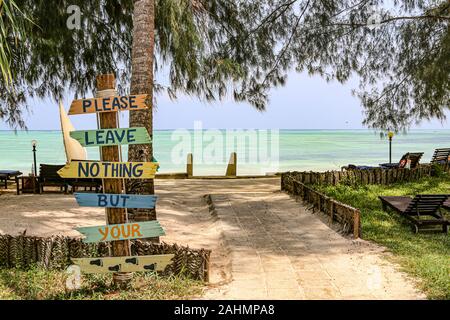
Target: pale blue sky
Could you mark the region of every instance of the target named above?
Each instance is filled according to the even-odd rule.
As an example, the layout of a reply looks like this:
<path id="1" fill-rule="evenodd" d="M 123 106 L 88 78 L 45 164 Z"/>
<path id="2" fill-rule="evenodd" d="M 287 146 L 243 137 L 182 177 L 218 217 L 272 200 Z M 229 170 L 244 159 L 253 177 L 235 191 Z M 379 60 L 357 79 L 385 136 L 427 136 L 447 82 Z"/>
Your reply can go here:
<path id="1" fill-rule="evenodd" d="M 194 121 L 202 121 L 204 128 L 254 128 L 305 129 L 362 129 L 363 111 L 358 99 L 351 94 L 351 90 L 357 87 L 357 81 L 351 81 L 344 85 L 334 82 L 328 83 L 320 77 L 311 77 L 306 74 L 300 74 L 292 72 L 285 86 L 271 91 L 269 104 L 266 112 L 259 112 L 246 103 L 237 103 L 231 100 L 213 103 L 200 102 L 197 98 L 181 97 L 176 101 L 172 101 L 166 96 L 159 96 L 157 108 L 154 114 L 154 129 L 194 128 Z M 29 130 L 59 130 L 59 117 L 57 104 L 50 99 L 42 100 L 37 99 L 29 102 L 31 113 L 26 115 L 26 123 Z M 95 116 L 91 115 L 70 116 L 76 129 L 92 129 L 96 127 Z M 450 129 L 448 121 L 442 125 L 439 121 L 432 121 L 413 127 L 419 129 Z M 126 112 L 121 114 L 121 127 L 127 126 L 128 118 Z M 67 110 L 73 97 L 66 97 L 64 104 Z M 0 130 L 10 129 L 5 123 L 0 123 Z"/>

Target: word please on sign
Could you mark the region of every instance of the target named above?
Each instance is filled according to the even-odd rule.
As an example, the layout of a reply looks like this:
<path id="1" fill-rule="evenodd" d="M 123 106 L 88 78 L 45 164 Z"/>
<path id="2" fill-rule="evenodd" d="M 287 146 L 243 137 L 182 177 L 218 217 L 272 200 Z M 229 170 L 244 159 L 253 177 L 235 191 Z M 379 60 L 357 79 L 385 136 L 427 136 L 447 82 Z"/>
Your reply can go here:
<path id="1" fill-rule="evenodd" d="M 118 96 L 100 98 L 84 99 L 74 100 L 71 105 L 69 111 L 68 115 L 95 113 L 124 111 L 144 109 L 148 108 L 145 101 L 148 97 L 148 95 L 142 95 Z"/>
<path id="2" fill-rule="evenodd" d="M 160 164 L 153 162 L 113 162 L 79 161 L 72 161 L 57 172 L 63 178 L 108 178 L 112 179 L 117 178 L 124 179 L 122 178 L 137 179 L 153 179 Z"/>

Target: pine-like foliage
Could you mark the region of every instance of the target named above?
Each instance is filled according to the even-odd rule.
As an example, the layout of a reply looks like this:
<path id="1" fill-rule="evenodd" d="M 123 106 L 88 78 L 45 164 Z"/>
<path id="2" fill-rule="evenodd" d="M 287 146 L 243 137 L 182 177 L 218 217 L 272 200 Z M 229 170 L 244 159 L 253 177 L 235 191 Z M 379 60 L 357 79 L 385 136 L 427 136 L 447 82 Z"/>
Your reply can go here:
<path id="1" fill-rule="evenodd" d="M 155 83 L 155 90 L 166 90 L 174 97 L 181 92 L 208 100 L 217 100 L 229 94 L 239 101 L 248 101 L 262 111 L 267 104 L 269 88 L 285 84 L 287 72 L 294 69 L 320 75 L 327 80 L 347 81 L 351 76 L 360 79 L 360 87 L 354 92 L 360 99 L 366 115 L 365 124 L 370 127 L 395 130 L 406 128 L 416 121 L 433 118 L 443 119 L 449 106 L 450 44 L 450 2 L 446 0 L 396 0 L 392 1 L 364 0 L 156 0 L 155 29 L 155 70 L 169 70 L 169 83 Z M 51 5 L 48 0 L 16 0 L 17 6 L 35 22 L 29 25 L 26 36 L 20 44 L 11 46 L 14 58 L 11 63 L 14 90 L 6 88 L 4 83 L 0 84 L 0 116 L 13 126 L 23 126 L 20 116 L 27 96 L 48 96 L 59 97 L 65 89 L 69 88 L 81 96 L 95 87 L 95 76 L 100 73 L 115 71 L 122 94 L 129 87 L 133 0 L 63 0 Z M 70 30 L 65 26 L 68 15 L 66 8 L 70 5 L 78 5 L 83 12 L 81 30 Z"/>

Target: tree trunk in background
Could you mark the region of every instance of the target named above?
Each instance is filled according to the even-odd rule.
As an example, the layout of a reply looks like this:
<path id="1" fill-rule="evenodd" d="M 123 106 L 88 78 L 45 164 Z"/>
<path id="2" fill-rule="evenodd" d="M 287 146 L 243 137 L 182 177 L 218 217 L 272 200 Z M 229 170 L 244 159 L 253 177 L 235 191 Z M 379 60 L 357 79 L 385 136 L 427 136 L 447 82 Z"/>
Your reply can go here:
<path id="1" fill-rule="evenodd" d="M 149 94 L 149 110 L 131 111 L 129 122 L 130 127 L 145 127 L 148 131 L 151 138 L 153 139 L 153 114 L 153 66 L 154 44 L 154 25 L 155 7 L 154 0 L 137 0 L 134 2 L 133 23 L 132 64 L 131 87 L 131 94 Z M 153 140 L 150 144 L 142 145 L 129 145 L 128 157 L 128 161 L 137 161 L 150 162 L 153 158 Z M 146 180 L 140 179 L 135 180 L 129 180 L 127 185 L 128 193 L 135 194 L 154 194 L 154 183 L 153 179 Z M 139 221 L 156 220 L 156 211 L 153 209 L 133 209 L 128 212 L 134 215 L 134 220 Z"/>

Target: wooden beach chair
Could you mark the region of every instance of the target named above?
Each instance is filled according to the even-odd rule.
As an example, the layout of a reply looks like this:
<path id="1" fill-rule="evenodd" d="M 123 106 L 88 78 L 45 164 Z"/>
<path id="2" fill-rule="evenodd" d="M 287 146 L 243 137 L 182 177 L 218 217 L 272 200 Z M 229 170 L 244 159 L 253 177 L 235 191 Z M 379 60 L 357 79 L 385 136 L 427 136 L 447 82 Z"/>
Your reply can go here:
<path id="1" fill-rule="evenodd" d="M 440 164 L 445 165 L 445 171 L 448 167 L 450 156 L 450 148 L 440 148 L 435 150 L 431 161 L 432 164 Z"/>
<path id="2" fill-rule="evenodd" d="M 38 182 L 39 184 L 39 193 L 44 193 L 44 186 L 54 186 L 58 187 L 66 193 L 68 192 L 69 180 L 60 177 L 57 171 L 61 169 L 65 165 L 54 165 L 42 164 L 40 165 Z"/>
<path id="3" fill-rule="evenodd" d="M 15 170 L 0 170 L 0 181 L 4 181 L 4 186 L 6 190 L 7 188 L 8 181 L 13 181 L 16 183 L 17 193 L 18 195 L 19 193 L 19 178 L 22 174 L 22 172 Z"/>
<path id="4" fill-rule="evenodd" d="M 438 225 L 442 226 L 443 232 L 447 232 L 450 221 L 446 220 L 440 211 L 440 210 L 444 203 L 449 199 L 450 195 L 441 194 L 439 195 L 417 195 L 413 198 L 402 196 L 380 196 L 379 198 L 382 203 L 384 211 L 389 207 L 412 222 L 414 228 L 413 230 L 417 233 L 421 228 L 425 227 Z"/>
<path id="5" fill-rule="evenodd" d="M 77 192 L 78 188 L 84 188 L 84 192 L 85 190 L 86 192 L 89 187 L 89 191 L 94 191 L 97 193 L 101 190 L 102 186 L 102 180 L 100 179 L 71 179 L 69 180 L 69 184 L 71 187 L 71 192 Z"/>
<path id="6" fill-rule="evenodd" d="M 380 164 L 380 167 L 385 169 L 398 168 L 405 168 L 409 160 L 410 162 L 410 169 L 413 169 L 417 167 L 424 153 L 422 152 L 416 152 L 412 153 L 408 153 L 404 154 L 398 163 L 388 163 Z"/>
<path id="7" fill-rule="evenodd" d="M 367 170 L 379 168 L 384 169 L 405 168 L 406 164 L 407 166 L 408 161 L 410 161 L 410 169 L 412 169 L 416 168 L 419 164 L 419 162 L 422 157 L 424 153 L 420 153 L 408 153 L 404 154 L 398 163 L 388 163 L 380 164 L 379 167 L 369 166 L 365 166 L 349 164 L 350 165 L 341 167 L 341 171 L 348 170 Z"/>

